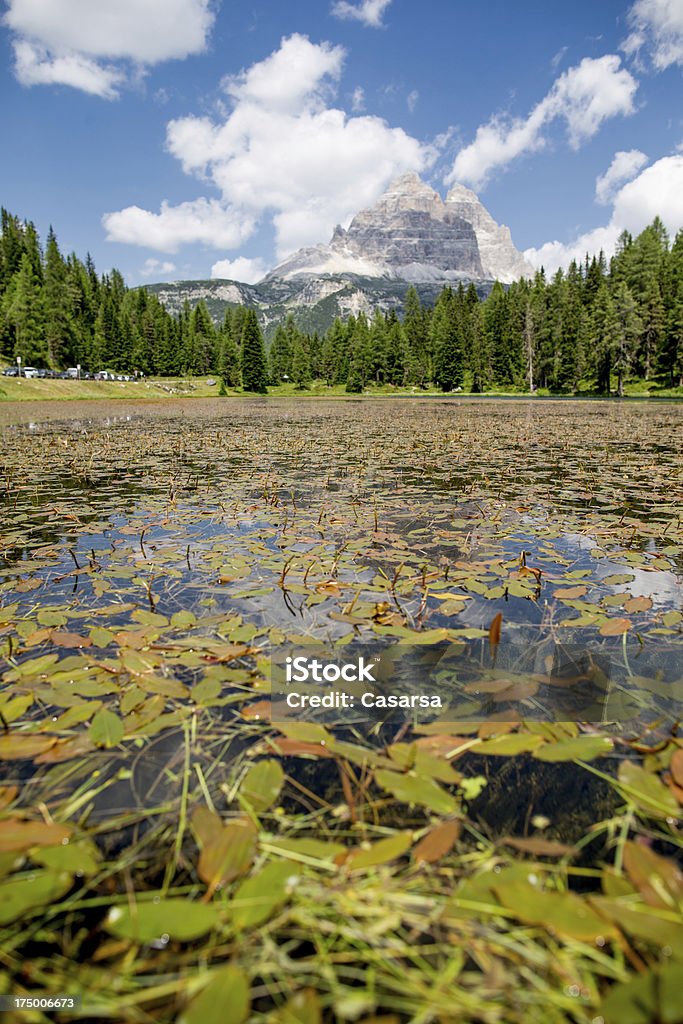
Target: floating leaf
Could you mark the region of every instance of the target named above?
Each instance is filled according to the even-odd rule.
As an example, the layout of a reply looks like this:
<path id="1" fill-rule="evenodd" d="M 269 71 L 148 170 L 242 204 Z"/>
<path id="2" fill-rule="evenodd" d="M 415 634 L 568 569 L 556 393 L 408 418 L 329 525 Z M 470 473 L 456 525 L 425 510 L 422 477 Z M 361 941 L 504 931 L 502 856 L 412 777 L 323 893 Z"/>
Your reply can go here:
<path id="1" fill-rule="evenodd" d="M 258 927 L 270 919 L 274 912 L 286 902 L 292 879 L 296 880 L 296 872 L 290 863 L 279 861 L 272 861 L 258 872 L 241 883 L 236 890 L 229 906 L 232 923 L 238 931 L 253 927 Z"/>
<path id="2" fill-rule="evenodd" d="M 256 829 L 249 818 L 240 818 L 225 825 L 215 838 L 210 839 L 202 849 L 198 864 L 198 875 L 207 885 L 211 894 L 218 887 L 233 880 L 246 872 L 253 862 L 256 848 Z"/>
<path id="3" fill-rule="evenodd" d="M 522 753 L 531 752 L 536 750 L 544 744 L 543 736 L 521 733 L 496 737 L 482 742 L 472 747 L 473 753 L 489 756 L 512 756 Z"/>
<path id="4" fill-rule="evenodd" d="M 627 841 L 624 845 L 623 864 L 629 879 L 640 892 L 645 902 L 654 907 L 677 910 L 683 903 L 683 874 L 675 861 L 661 856 L 641 843 Z"/>
<path id="5" fill-rule="evenodd" d="M 49 846 L 58 845 L 68 840 L 72 830 L 68 826 L 40 821 L 31 821 L 18 818 L 7 818 L 2 821 L 0 832 L 0 851 L 23 851 L 35 846 Z"/>
<path id="6" fill-rule="evenodd" d="M 358 870 L 382 865 L 390 862 L 402 855 L 410 848 L 412 841 L 412 835 L 408 832 L 401 832 L 392 836 L 382 839 L 377 842 L 350 851 L 345 862 L 345 867 L 350 870 Z"/>
<path id="7" fill-rule="evenodd" d="M 269 1017 L 271 1024 L 322 1024 L 322 1010 L 319 996 L 314 989 L 306 989 L 292 996 L 285 1005 Z M 398 1020 L 394 1021 L 385 1016 L 382 1020 L 382 1024 L 398 1024 Z M 365 1020 L 365 1024 L 371 1023 Z"/>
<path id="8" fill-rule="evenodd" d="M 506 845 L 510 846 L 522 852 L 529 853 L 535 856 L 556 857 L 561 857 L 570 855 L 576 852 L 575 847 L 569 846 L 563 843 L 538 837 L 519 838 L 511 837 L 506 837 L 502 840 Z"/>
<path id="9" fill-rule="evenodd" d="M 584 760 L 589 761 L 611 752 L 613 748 L 613 742 L 608 736 L 584 735 L 578 737 L 565 739 L 554 743 L 549 743 L 534 752 L 534 757 L 539 760 L 547 762 L 557 762 L 577 760 Z"/>
<path id="10" fill-rule="evenodd" d="M 279 761 L 271 759 L 260 761 L 250 766 L 240 785 L 239 794 L 257 813 L 267 810 L 274 804 L 280 793 L 284 779 L 284 773 Z"/>
<path id="11" fill-rule="evenodd" d="M 678 813 L 678 805 L 674 796 L 658 777 L 641 766 L 630 761 L 623 761 L 619 767 L 618 778 L 627 798 L 642 810 L 657 817 L 676 817 Z"/>
<path id="12" fill-rule="evenodd" d="M 602 624 L 599 631 L 601 636 L 617 636 L 622 635 L 628 631 L 632 625 L 630 620 L 623 618 L 611 618 Z"/>
<path id="13" fill-rule="evenodd" d="M 35 908 L 49 904 L 61 898 L 72 887 L 72 875 L 65 873 L 59 873 L 47 871 L 35 871 L 21 877 L 14 876 L 9 880 L 0 884 L 0 926 L 16 920 Z"/>
<path id="14" fill-rule="evenodd" d="M 453 813 L 457 810 L 457 802 L 453 796 L 445 791 L 431 778 L 421 778 L 412 774 L 403 774 L 386 770 L 380 769 L 375 771 L 375 779 L 378 785 L 387 790 L 398 800 L 408 804 L 414 804 L 426 807 L 438 813 L 448 814 Z"/>
<path id="15" fill-rule="evenodd" d="M 588 903 L 576 894 L 567 892 L 562 893 L 545 891 L 527 882 L 514 881 L 495 886 L 495 891 L 502 904 L 525 923 L 542 926 L 558 936 L 592 942 L 601 937 L 614 936 L 614 930 Z"/>
<path id="16" fill-rule="evenodd" d="M 208 982 L 198 995 L 190 1003 L 177 1019 L 177 1024 L 242 1024 L 249 1014 L 250 1001 L 248 979 L 240 967 L 229 965 L 212 973 Z"/>
<path id="17" fill-rule="evenodd" d="M 46 751 L 55 744 L 56 738 L 47 736 L 39 736 L 20 733 L 11 733 L 0 736 L 0 760 L 15 760 L 30 759 Z"/>
<path id="18" fill-rule="evenodd" d="M 121 938 L 126 938 L 138 943 L 146 943 L 165 936 L 173 940 L 187 942 L 202 936 L 215 927 L 218 921 L 218 912 L 216 906 L 181 898 L 158 898 L 148 901 L 111 907 L 105 922 L 106 930 Z"/>
<path id="19" fill-rule="evenodd" d="M 430 831 L 415 847 L 412 854 L 413 858 L 416 862 L 436 863 L 450 852 L 460 835 L 462 824 L 459 818 L 444 822 Z"/>
<path id="20" fill-rule="evenodd" d="M 115 746 L 120 743 L 124 735 L 124 724 L 122 719 L 113 712 L 103 708 L 94 716 L 89 729 L 89 738 L 94 745 L 108 748 Z"/>

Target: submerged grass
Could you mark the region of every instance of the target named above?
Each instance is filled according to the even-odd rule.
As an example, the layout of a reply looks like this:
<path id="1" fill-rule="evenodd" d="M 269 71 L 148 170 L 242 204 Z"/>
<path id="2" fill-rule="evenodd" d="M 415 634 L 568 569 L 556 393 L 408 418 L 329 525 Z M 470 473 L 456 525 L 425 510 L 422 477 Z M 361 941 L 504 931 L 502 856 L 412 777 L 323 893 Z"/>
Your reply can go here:
<path id="1" fill-rule="evenodd" d="M 50 424 L 32 410 L 3 427 L 0 742 L 0 987 L 18 995 L 80 994 L 82 1011 L 19 1013 L 17 1020 L 211 1021 L 357 1021 L 606 1022 L 676 1020 L 683 972 L 683 876 L 680 869 L 683 751 L 677 723 L 681 693 L 681 418 L 679 407 L 512 403 L 298 403 L 246 401 L 100 410 L 85 406 Z M 271 705 L 270 654 L 322 640 L 338 651 L 354 642 L 481 648 L 489 659 L 492 636 L 503 660 L 506 642 L 523 648 L 567 638 L 619 666 L 616 686 L 629 714 L 597 725 L 542 713 L 548 668 L 519 671 L 499 659 L 440 719 L 278 719 Z"/>

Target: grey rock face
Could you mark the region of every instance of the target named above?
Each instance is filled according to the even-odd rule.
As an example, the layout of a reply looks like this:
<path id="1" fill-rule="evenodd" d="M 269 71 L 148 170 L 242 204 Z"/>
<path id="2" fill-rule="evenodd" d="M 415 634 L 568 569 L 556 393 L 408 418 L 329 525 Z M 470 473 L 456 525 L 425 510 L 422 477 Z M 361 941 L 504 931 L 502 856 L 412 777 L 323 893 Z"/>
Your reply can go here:
<path id="1" fill-rule="evenodd" d="M 489 280 L 498 279 L 507 283 L 532 272 L 514 246 L 508 229 L 498 225 L 473 193 L 461 186 L 454 186 L 444 203 L 438 193 L 428 186 L 416 174 L 405 174 L 393 182 L 373 207 L 359 212 L 353 219 L 347 230 L 337 227 L 329 244 L 299 250 L 270 273 L 266 280 L 286 279 L 299 274 L 356 274 L 371 277 L 390 277 L 410 281 Z"/>

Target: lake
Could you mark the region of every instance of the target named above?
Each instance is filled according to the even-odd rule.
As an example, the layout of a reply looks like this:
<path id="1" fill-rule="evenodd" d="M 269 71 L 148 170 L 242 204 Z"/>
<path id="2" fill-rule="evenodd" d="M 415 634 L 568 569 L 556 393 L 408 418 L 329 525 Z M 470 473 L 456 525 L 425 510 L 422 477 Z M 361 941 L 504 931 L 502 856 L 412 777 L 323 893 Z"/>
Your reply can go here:
<path id="1" fill-rule="evenodd" d="M 523 399 L 302 399 L 186 400 L 2 404 L 0 626 L 2 659 L 0 796 L 19 838 L 0 846 L 0 873 L 12 879 L 9 911 L 0 919 L 13 950 L 36 949 L 39 965 L 56 956 L 63 986 L 79 986 L 70 963 L 89 961 L 100 1009 L 125 994 L 132 1019 L 150 1001 L 141 977 L 170 975 L 156 1019 L 171 1019 L 187 980 L 185 943 L 203 938 L 208 956 L 233 933 L 233 897 L 263 869 L 279 896 L 238 928 L 266 927 L 287 942 L 319 910 L 330 928 L 333 912 L 316 887 L 348 870 L 381 901 L 377 869 L 393 872 L 402 954 L 408 956 L 398 894 L 411 891 L 416 839 L 447 829 L 422 860 L 452 874 L 420 882 L 423 899 L 441 904 L 457 881 L 524 923 L 513 892 L 476 889 L 481 870 L 503 867 L 516 885 L 517 857 L 564 857 L 565 878 L 600 880 L 611 855 L 605 829 L 591 848 L 594 823 L 618 818 L 624 798 L 631 801 L 621 847 L 640 813 L 643 831 L 671 853 L 682 783 L 671 769 L 683 688 L 683 444 L 683 404 Z M 387 669 L 383 685 L 414 694 L 430 687 L 449 696 L 443 714 L 282 713 L 273 693 L 284 654 L 313 650 L 340 658 L 360 649 Z M 130 917 L 131 886 L 152 916 Z M 300 903 L 282 872 L 303 871 Z M 382 1003 L 409 1015 L 411 1003 L 396 994 Z M 417 1007 L 423 967 L 411 965 Z M 519 842 L 503 854 L 497 844 L 511 834 Z M 118 990 L 107 970 L 116 963 L 123 976 Z M 298 908 L 290 921 L 278 917 L 284 905 Z M 378 923 L 371 955 L 384 948 Z M 182 928 L 198 905 L 196 928 Z M 414 927 L 427 927 L 416 903 Z M 142 948 L 139 965 L 127 954 Z"/>

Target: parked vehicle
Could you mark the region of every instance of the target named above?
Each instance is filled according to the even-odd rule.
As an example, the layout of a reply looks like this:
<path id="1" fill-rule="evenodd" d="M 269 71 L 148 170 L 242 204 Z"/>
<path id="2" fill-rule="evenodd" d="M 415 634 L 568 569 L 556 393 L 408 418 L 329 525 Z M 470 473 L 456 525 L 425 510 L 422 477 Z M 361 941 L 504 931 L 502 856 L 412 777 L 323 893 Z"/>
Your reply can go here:
<path id="1" fill-rule="evenodd" d="M 30 379 L 36 378 L 39 376 L 40 372 L 38 368 L 28 366 L 24 366 L 22 370 L 22 374 L 25 378 Z"/>
<path id="2" fill-rule="evenodd" d="M 18 370 L 16 366 L 7 366 L 3 371 L 3 375 L 9 377 L 14 377 L 18 376 Z"/>

